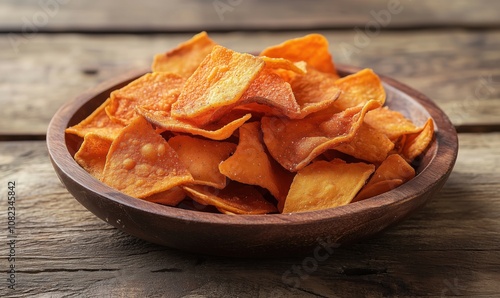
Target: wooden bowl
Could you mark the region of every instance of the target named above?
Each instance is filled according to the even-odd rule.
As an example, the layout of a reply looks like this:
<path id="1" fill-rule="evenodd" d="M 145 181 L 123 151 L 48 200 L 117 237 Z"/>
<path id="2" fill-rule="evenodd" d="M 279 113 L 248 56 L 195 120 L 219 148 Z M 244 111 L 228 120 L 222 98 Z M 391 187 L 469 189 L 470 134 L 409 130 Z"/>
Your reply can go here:
<path id="1" fill-rule="evenodd" d="M 325 210 L 292 214 L 252 215 L 239 215 L 235 216 L 189 210 L 161 205 L 134 198 L 117 191 L 95 179 L 76 163 L 73 157 L 79 143 L 74 137 L 65 135 L 65 129 L 79 122 L 87 116 L 107 98 L 111 91 L 121 87 L 147 71 L 140 70 L 117 77 L 63 105 L 53 117 L 47 132 L 47 145 L 52 163 L 60 179 L 72 195 L 86 208 L 104 221 L 129 234 L 151 242 L 191 252 L 214 255 L 240 257 L 270 257 L 309 254 L 327 244 L 332 246 L 354 242 L 375 234 L 400 221 L 429 200 L 444 184 L 453 168 L 457 156 L 458 144 L 456 131 L 445 114 L 426 96 L 392 79 L 381 76 L 387 93 L 387 106 L 399 111 L 419 125 L 431 116 L 435 123 L 435 137 L 430 147 L 422 157 L 417 168 L 418 175 L 412 180 L 393 190 L 371 198 L 344 206 Z M 351 66 L 338 66 L 339 73 L 343 76 L 361 70 Z"/>

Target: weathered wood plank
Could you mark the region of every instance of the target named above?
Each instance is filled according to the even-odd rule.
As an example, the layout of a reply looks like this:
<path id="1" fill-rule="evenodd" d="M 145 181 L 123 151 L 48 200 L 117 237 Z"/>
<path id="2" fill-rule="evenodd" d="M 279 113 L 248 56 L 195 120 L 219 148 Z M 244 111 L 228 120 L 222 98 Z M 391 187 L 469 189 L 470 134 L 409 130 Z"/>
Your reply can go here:
<path id="1" fill-rule="evenodd" d="M 5 188 L 7 181 L 16 180 L 18 193 L 16 203 L 18 240 L 16 249 L 17 289 L 13 291 L 1 286 L 0 295 L 14 297 L 51 295 L 55 297 L 98 296 L 191 297 L 309 297 L 410 296 L 414 297 L 471 296 L 494 296 L 500 292 L 500 253 L 499 194 L 500 168 L 496 166 L 500 163 L 500 133 L 464 134 L 459 135 L 461 146 L 456 166 L 443 190 L 425 207 L 397 226 L 376 237 L 348 247 L 334 248 L 325 260 L 313 263 L 313 257 L 265 260 L 240 260 L 193 255 L 144 242 L 118 231 L 95 217 L 68 194 L 56 177 L 49 162 L 44 142 L 0 142 L 0 184 Z M 3 272 L 8 263 L 2 256 L 0 263 Z M 8 248 L 4 245 L 0 254 L 4 257 Z M 0 237 L 6 239 L 6 230 L 2 229 Z"/>
<path id="2" fill-rule="evenodd" d="M 383 32 L 368 39 L 356 31 L 321 31 L 330 41 L 335 62 L 373 68 L 376 72 L 393 77 L 425 93 L 447 112 L 455 125 L 489 125 L 498 128 L 500 111 L 500 31 L 482 32 L 442 31 Z M 192 34 L 147 35 L 47 35 L 39 34 L 17 48 L 13 48 L 6 35 L 0 35 L 0 84 L 0 134 L 6 135 L 25 134 L 44 134 L 49 120 L 62 103 L 73 98 L 85 90 L 129 69 L 147 67 L 155 53 L 162 52 L 189 38 Z M 303 35 L 307 32 L 269 33 L 251 33 L 212 34 L 213 39 L 222 44 L 239 51 L 257 52 L 267 46 L 281 42 L 287 39 Z"/>
<path id="3" fill-rule="evenodd" d="M 351 28 L 355 26 L 378 26 L 386 28 L 400 28 L 449 26 L 470 27 L 497 27 L 500 23 L 497 13 L 500 8 L 498 1 L 490 0 L 471 1 L 461 0 L 451 2 L 444 0 L 425 0 L 421 1 L 403 0 L 359 0 L 346 2 L 322 0 L 307 1 L 223 0 L 206 1 L 200 0 L 183 1 L 179 0 L 172 1 L 148 0 L 139 2 L 130 0 L 115 2 L 92 0 L 83 1 L 51 0 L 42 1 L 34 0 L 21 1 L 7 0 L 0 3 L 0 28 L 5 32 L 14 32 L 27 33 L 48 31 L 67 32 L 82 31 L 105 32 L 118 31 L 125 32 L 154 31 L 169 32 L 211 30 L 231 31 L 236 30 L 273 30 Z"/>

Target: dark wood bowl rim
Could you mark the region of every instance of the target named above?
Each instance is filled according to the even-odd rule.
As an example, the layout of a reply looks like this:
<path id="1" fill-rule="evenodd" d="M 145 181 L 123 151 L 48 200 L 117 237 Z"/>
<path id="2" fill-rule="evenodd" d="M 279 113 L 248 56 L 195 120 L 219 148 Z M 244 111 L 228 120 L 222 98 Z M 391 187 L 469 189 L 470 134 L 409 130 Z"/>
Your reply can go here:
<path id="1" fill-rule="evenodd" d="M 91 198 L 93 193 L 99 195 L 123 207 L 132 208 L 163 217 L 168 217 L 187 222 L 237 226 L 242 225 L 264 225 L 268 226 L 291 225 L 299 225 L 322 221 L 355 213 L 361 213 L 395 204 L 400 204 L 418 197 L 436 184 L 444 177 L 448 176 L 456 160 L 458 149 L 458 140 L 456 132 L 450 121 L 443 111 L 425 95 L 395 80 L 385 76 L 379 75 L 384 83 L 395 88 L 408 95 L 425 108 L 435 122 L 436 132 L 436 150 L 427 166 L 415 178 L 395 189 L 377 196 L 362 201 L 331 209 L 288 214 L 246 215 L 229 215 L 188 210 L 155 204 L 128 196 L 104 184 L 93 177 L 77 164 L 69 152 L 65 140 L 65 130 L 74 114 L 89 100 L 123 82 L 140 76 L 149 70 L 141 69 L 128 72 L 101 84 L 95 88 L 82 94 L 73 100 L 66 102 L 55 114 L 48 127 L 47 136 L 47 145 L 50 157 L 54 167 L 88 191 L 87 198 Z M 340 74 L 344 75 L 356 72 L 362 69 L 354 66 L 336 65 Z M 413 184 L 427 186 L 416 189 Z"/>

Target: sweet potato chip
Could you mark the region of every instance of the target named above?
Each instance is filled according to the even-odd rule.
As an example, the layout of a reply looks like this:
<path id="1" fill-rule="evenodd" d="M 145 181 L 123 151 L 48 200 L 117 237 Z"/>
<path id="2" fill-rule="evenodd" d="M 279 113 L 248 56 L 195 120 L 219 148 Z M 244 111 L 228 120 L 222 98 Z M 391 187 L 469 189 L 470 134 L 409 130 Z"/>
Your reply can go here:
<path id="1" fill-rule="evenodd" d="M 87 133 L 84 138 L 84 140 L 79 149 L 74 156 L 74 158 L 80 166 L 82 166 L 85 170 L 98 179 L 101 179 L 102 174 L 106 160 L 106 156 L 109 150 L 112 141 L 97 134 L 93 133 Z"/>
<path id="2" fill-rule="evenodd" d="M 353 202 L 365 199 L 382 193 L 390 190 L 414 178 L 415 174 L 415 170 L 398 154 L 392 154 L 378 167 L 368 182 L 356 196 Z"/>
<path id="3" fill-rule="evenodd" d="M 424 152 L 429 145 L 433 138 L 434 132 L 434 123 L 432 119 L 428 119 L 423 128 L 420 132 L 412 134 L 407 135 L 404 146 L 402 150 L 402 154 L 406 159 L 407 161 L 411 161 Z"/>
<path id="4" fill-rule="evenodd" d="M 387 107 L 380 107 L 382 108 L 375 109 L 367 113 L 365 117 L 365 122 L 371 126 L 384 133 L 387 137 L 393 141 L 395 141 L 401 136 L 407 134 L 411 134 L 421 132 L 422 128 L 417 127 L 411 120 L 407 119 L 404 115 L 397 111 L 392 110 Z"/>
<path id="5" fill-rule="evenodd" d="M 233 133 L 237 129 L 253 116 L 250 114 L 246 114 L 240 118 L 232 119 L 231 117 L 222 119 L 215 123 L 210 124 L 200 128 L 193 124 L 187 121 L 184 121 L 171 117 L 169 112 L 150 110 L 142 108 L 138 108 L 138 112 L 152 123 L 161 128 L 165 131 L 166 130 L 174 132 L 188 133 L 194 135 L 202 136 L 214 140 L 223 140 L 229 138 Z"/>
<path id="6" fill-rule="evenodd" d="M 174 206 L 178 205 L 181 201 L 183 201 L 186 196 L 186 194 L 183 189 L 179 186 L 176 186 L 172 188 L 162 192 L 154 194 L 150 196 L 144 198 L 144 200 L 155 203 L 158 203 L 163 205 Z"/>
<path id="7" fill-rule="evenodd" d="M 231 182 L 222 190 L 211 188 L 207 186 L 192 185 L 183 187 L 187 194 L 195 201 L 201 204 L 215 206 L 220 212 L 231 214 L 263 214 L 277 212 L 276 207 L 265 199 L 257 189 L 249 185 L 242 184 L 235 182 Z"/>
<path id="8" fill-rule="evenodd" d="M 139 198 L 144 198 L 170 189 L 181 184 L 194 181 L 192 177 L 179 159 L 175 152 L 161 136 L 152 127 L 143 117 L 139 116 L 123 129 L 111 145 L 107 158 L 102 177 L 102 181 L 108 185 L 131 196 Z"/>
<path id="9" fill-rule="evenodd" d="M 87 133 L 93 133 L 109 140 L 113 140 L 118 134 L 124 126 L 123 124 L 113 121 L 108 116 L 105 111 L 106 106 L 109 104 L 110 100 L 109 98 L 85 119 L 79 123 L 66 129 L 66 133 L 77 135 L 83 138 Z"/>
<path id="10" fill-rule="evenodd" d="M 364 122 L 363 122 L 351 140 L 336 146 L 335 149 L 346 154 L 371 163 L 378 164 L 384 161 L 389 153 L 394 147 L 394 143 L 385 135 Z"/>
<path id="11" fill-rule="evenodd" d="M 291 118 L 301 118 L 301 108 L 297 103 L 294 95 L 289 83 L 285 82 L 281 77 L 270 70 L 264 69 L 255 79 L 241 97 L 237 109 L 250 111 L 255 110 L 262 112 L 267 115 L 285 116 Z M 257 104 L 262 106 L 260 109 L 251 104 Z"/>
<path id="12" fill-rule="evenodd" d="M 320 71 L 337 75 L 329 48 L 327 39 L 323 36 L 319 34 L 310 34 L 303 37 L 288 40 L 278 45 L 272 46 L 265 49 L 260 53 L 260 56 L 264 56 L 276 58 L 284 58 L 293 61 L 293 62 L 304 61 L 309 65 Z"/>
<path id="13" fill-rule="evenodd" d="M 386 93 L 379 77 L 370 69 L 363 69 L 363 70 L 339 79 L 334 83 L 343 91 L 339 97 L 335 102 L 334 105 L 337 109 L 342 110 L 356 106 L 363 105 L 367 102 L 372 100 L 379 101 L 381 106 L 385 103 Z"/>
<path id="14" fill-rule="evenodd" d="M 247 184 L 260 186 L 269 190 L 274 197 L 279 200 L 283 200 L 286 196 L 293 177 L 290 173 L 286 171 L 266 153 L 260 132 L 260 122 L 251 122 L 240 127 L 239 132 L 239 142 L 234 154 L 219 165 L 220 172 L 232 180 Z"/>
<path id="15" fill-rule="evenodd" d="M 336 77 L 330 74 L 320 72 L 314 69 L 308 69 L 307 73 L 303 75 L 298 75 L 293 78 L 290 83 L 297 102 L 300 106 L 301 112 L 299 118 L 303 118 L 309 114 L 322 110 L 331 105 L 337 100 L 341 93 L 341 90 L 335 85 Z"/>
<path id="16" fill-rule="evenodd" d="M 312 114 L 303 119 L 294 120 L 284 119 L 276 117 L 262 117 L 262 129 L 264 137 L 264 141 L 271 155 L 287 170 L 294 172 L 304 167 L 317 156 L 318 156 L 328 149 L 333 148 L 341 143 L 348 142 L 354 135 L 360 126 L 367 111 L 371 110 L 380 106 L 379 101 L 370 101 L 362 107 L 358 106 L 332 115 L 318 114 Z"/>
<path id="17" fill-rule="evenodd" d="M 280 70 L 278 69 L 284 70 L 291 71 L 297 74 L 304 75 L 307 71 L 307 65 L 304 61 L 294 62 L 291 61 L 287 59 L 281 58 L 274 58 L 263 56 L 259 57 L 266 63 L 265 66 L 267 69 Z"/>
<path id="18" fill-rule="evenodd" d="M 402 179 L 393 179 L 389 180 L 384 180 L 373 183 L 362 188 L 361 190 L 351 202 L 352 203 L 366 199 L 389 191 L 396 188 L 404 183 Z"/>
<path id="19" fill-rule="evenodd" d="M 206 32 L 201 32 L 193 37 L 189 40 L 180 44 L 174 49 L 165 53 L 155 55 L 152 67 L 152 72 L 167 72 L 174 73 L 185 78 L 189 77 L 196 69 L 203 60 L 212 50 L 216 43 L 209 38 Z"/>
<path id="20" fill-rule="evenodd" d="M 218 45 L 213 48 L 211 53 L 205 58 L 193 74 L 186 82 L 181 92 L 177 101 L 173 104 L 171 113 L 173 117 L 181 119 L 187 119 L 201 126 L 217 120 L 217 117 L 238 101 L 253 81 L 262 70 L 265 64 L 263 60 L 250 54 L 238 53 Z"/>
<path id="21" fill-rule="evenodd" d="M 138 115 L 135 110 L 137 106 L 143 106 L 148 108 L 163 111 L 169 111 L 172 103 L 176 101 L 179 95 L 184 82 L 183 78 L 177 75 L 170 73 L 148 73 L 135 80 L 124 87 L 111 93 L 111 102 L 105 107 L 106 112 L 110 118 L 119 122 L 125 125 Z"/>
<path id="22" fill-rule="evenodd" d="M 339 159 L 335 159 L 329 162 L 325 161 L 318 161 L 313 163 L 298 171 L 294 179 L 284 205 L 283 213 L 300 212 L 327 209 L 348 204 L 365 183 L 368 178 L 375 170 L 375 166 L 363 163 L 347 163 Z"/>
<path id="23" fill-rule="evenodd" d="M 181 161 L 186 167 L 193 177 L 195 184 L 211 186 L 215 188 L 221 189 L 226 186 L 226 176 L 225 176 L 219 172 L 219 164 L 228 158 L 236 149 L 236 144 L 227 142 L 220 142 L 196 138 L 188 136 L 176 136 L 168 140 L 169 145 L 175 150 Z"/>

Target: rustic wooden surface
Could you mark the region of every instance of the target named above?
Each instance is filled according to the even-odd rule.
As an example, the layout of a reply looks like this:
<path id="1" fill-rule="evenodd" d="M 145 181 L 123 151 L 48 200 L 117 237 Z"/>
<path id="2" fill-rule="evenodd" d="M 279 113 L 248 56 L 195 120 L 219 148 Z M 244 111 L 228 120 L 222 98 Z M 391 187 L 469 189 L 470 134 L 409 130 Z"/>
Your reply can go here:
<path id="1" fill-rule="evenodd" d="M 347 4 L 327 1 L 285 1 L 265 1 L 261 0 L 171 1 L 169 5 L 160 5 L 158 1 L 12 1 L 0 1 L 0 149 L 1 221 L 7 225 L 7 181 L 16 181 L 17 201 L 16 290 L 7 289 L 8 252 L 6 228 L 1 231 L 0 292 L 1 297 L 264 297 L 494 297 L 500 294 L 500 166 L 500 1 L 399 1 L 404 8 L 400 13 L 393 14 L 385 29 L 364 40 L 355 27 L 363 29 L 390 1 L 351 1 Z M 258 260 L 240 260 L 194 255 L 147 243 L 120 232 L 94 216 L 71 197 L 56 177 L 48 158 L 44 136 L 50 118 L 61 104 L 100 82 L 128 70 L 149 65 L 153 54 L 168 49 L 200 30 L 212 30 L 211 35 L 219 43 L 241 51 L 257 51 L 263 47 L 311 32 L 322 32 L 330 41 L 336 62 L 374 68 L 378 72 L 395 78 L 425 93 L 447 113 L 459 131 L 460 149 L 456 166 L 444 188 L 432 201 L 405 221 L 376 237 L 348 247 L 335 248 L 329 257 L 308 274 L 288 276 L 286 272 L 302 266 L 305 258 Z M 213 3 L 235 4 L 220 18 Z M 52 10 L 44 10 L 41 3 L 56 3 Z M 28 26 L 38 21 L 35 32 Z"/>

